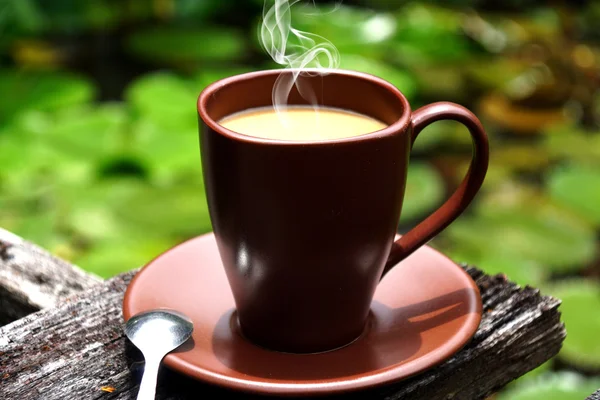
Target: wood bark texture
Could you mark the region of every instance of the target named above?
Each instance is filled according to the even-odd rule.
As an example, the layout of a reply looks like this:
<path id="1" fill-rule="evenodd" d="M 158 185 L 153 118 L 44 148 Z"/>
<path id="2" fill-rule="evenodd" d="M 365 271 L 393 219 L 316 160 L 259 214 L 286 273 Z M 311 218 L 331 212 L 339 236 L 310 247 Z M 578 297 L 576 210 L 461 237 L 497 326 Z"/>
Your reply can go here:
<path id="1" fill-rule="evenodd" d="M 55 306 L 60 299 L 80 292 L 100 282 L 101 280 L 66 262 L 51 255 L 46 251 L 0 228 L 0 326 L 8 323 L 44 308 Z"/>
<path id="2" fill-rule="evenodd" d="M 135 272 L 131 272 L 114 278 L 61 302 L 55 307 L 40 311 L 0 328 L 0 398 L 26 400 L 135 399 L 144 361 L 140 354 L 123 336 L 121 307 L 124 291 Z M 489 276 L 474 268 L 465 267 L 476 282 L 482 294 L 484 314 L 480 327 L 469 344 L 441 365 L 416 376 L 390 386 L 343 396 L 344 399 L 431 400 L 443 399 L 464 400 L 483 399 L 514 379 L 540 365 L 558 352 L 565 337 L 565 327 L 560 321 L 559 300 L 540 294 L 538 290 L 526 287 L 522 288 L 508 281 L 502 276 Z M 234 393 L 193 380 L 163 367 L 159 377 L 158 399 L 174 400 L 231 397 L 242 399 L 256 399 L 260 397 L 238 393 Z M 18 252 L 12 253 L 15 260 L 35 261 Z"/>

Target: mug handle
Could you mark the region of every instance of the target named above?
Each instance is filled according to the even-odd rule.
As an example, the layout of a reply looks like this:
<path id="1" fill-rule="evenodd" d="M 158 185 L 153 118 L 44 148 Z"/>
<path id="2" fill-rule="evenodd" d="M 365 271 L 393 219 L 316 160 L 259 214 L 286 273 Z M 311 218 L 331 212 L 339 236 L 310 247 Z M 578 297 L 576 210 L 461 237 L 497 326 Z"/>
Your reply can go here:
<path id="1" fill-rule="evenodd" d="M 411 123 L 412 127 L 411 146 L 421 131 L 430 124 L 440 120 L 453 120 L 459 122 L 468 128 L 473 142 L 473 153 L 471 163 L 466 176 L 454 193 L 442 206 L 411 230 L 393 243 L 389 256 L 383 271 L 382 278 L 394 266 L 443 230 L 461 214 L 471 202 L 482 185 L 488 166 L 489 151 L 488 138 L 480 121 L 473 113 L 458 104 L 447 102 L 439 102 L 421 107 L 412 114 Z"/>

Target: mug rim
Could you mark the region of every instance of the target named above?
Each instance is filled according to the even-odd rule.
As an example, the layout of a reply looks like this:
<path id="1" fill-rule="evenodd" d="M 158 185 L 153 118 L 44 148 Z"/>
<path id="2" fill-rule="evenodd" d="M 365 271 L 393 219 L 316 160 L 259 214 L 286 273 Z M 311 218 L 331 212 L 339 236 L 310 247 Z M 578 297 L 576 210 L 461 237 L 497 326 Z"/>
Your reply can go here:
<path id="1" fill-rule="evenodd" d="M 299 72 L 299 69 L 271 69 L 250 72 L 231 76 L 217 81 L 209 85 L 200 93 L 197 103 L 197 111 L 204 123 L 210 128 L 219 134 L 234 140 L 259 144 L 286 145 L 300 145 L 304 146 L 330 144 L 350 143 L 396 135 L 407 134 L 412 112 L 409 102 L 399 89 L 386 80 L 370 74 L 351 70 L 337 69 L 327 69 L 317 71 L 328 75 L 336 75 L 359 79 L 369 82 L 386 90 L 398 99 L 403 108 L 401 117 L 391 124 L 382 129 L 364 134 L 345 138 L 316 140 L 291 140 L 262 138 L 239 133 L 228 129 L 221 125 L 210 116 L 207 110 L 207 104 L 210 98 L 219 90 L 225 86 L 254 79 L 258 77 L 288 73 Z M 307 69 L 302 72 L 316 71 L 311 69 Z"/>

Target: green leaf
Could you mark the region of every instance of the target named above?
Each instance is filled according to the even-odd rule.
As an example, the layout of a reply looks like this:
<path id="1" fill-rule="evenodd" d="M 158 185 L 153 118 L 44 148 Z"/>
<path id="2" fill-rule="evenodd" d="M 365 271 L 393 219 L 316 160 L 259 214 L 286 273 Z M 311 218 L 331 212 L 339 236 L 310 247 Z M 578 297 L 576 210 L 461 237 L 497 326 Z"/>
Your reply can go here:
<path id="1" fill-rule="evenodd" d="M 436 38 L 450 34 L 456 34 L 462 31 L 464 17 L 462 13 L 453 9 L 424 3 L 410 3 L 405 6 L 400 8 L 395 14 L 398 24 L 398 37 L 402 38 L 406 37 L 412 40 L 417 40 Z"/>
<path id="2" fill-rule="evenodd" d="M 198 93 L 193 90 L 190 83 L 174 74 L 160 72 L 142 76 L 128 87 L 125 94 L 126 99 L 141 119 L 150 121 L 160 126 L 170 133 L 176 134 L 187 132 L 191 129 L 197 129 L 197 117 L 196 104 Z"/>
<path id="3" fill-rule="evenodd" d="M 490 90 L 500 90 L 506 87 L 512 81 L 524 73 L 531 66 L 527 63 L 511 59 L 504 58 L 486 59 L 488 58 L 467 64 L 466 67 L 466 72 L 468 76 L 484 88 Z"/>
<path id="4" fill-rule="evenodd" d="M 367 9 L 339 5 L 335 7 L 317 7 L 307 6 L 292 9 L 293 28 L 319 35 L 333 43 L 341 53 L 350 53 L 363 55 L 376 54 L 381 50 L 384 44 L 392 38 L 396 31 L 396 22 L 391 14 L 375 12 Z"/>
<path id="5" fill-rule="evenodd" d="M 411 65 L 418 69 L 423 66 L 442 63 L 463 61 L 471 55 L 473 50 L 466 38 L 462 33 L 462 15 L 454 10 L 418 3 L 414 3 L 402 8 L 397 14 L 398 29 L 391 47 L 393 58 L 403 65 Z"/>
<path id="6" fill-rule="evenodd" d="M 184 184 L 175 184 L 163 187 L 148 187 L 133 193 L 120 204 L 114 208 L 119 218 L 127 224 L 138 227 L 144 232 L 158 232 L 163 237 L 185 239 L 211 231 L 211 224 L 204 189 L 201 183 L 200 175 L 197 182 Z"/>
<path id="7" fill-rule="evenodd" d="M 379 77 L 391 83 L 397 88 L 410 100 L 416 95 L 417 89 L 416 81 L 409 73 L 380 61 L 350 54 L 342 54 L 340 61 L 340 68 L 345 69 L 368 73 Z"/>
<path id="8" fill-rule="evenodd" d="M 123 104 L 113 104 L 105 103 L 92 107 L 82 107 L 65 110 L 58 113 L 52 126 L 42 137 L 43 139 L 69 157 L 82 159 L 90 162 L 94 162 L 113 154 L 122 153 L 125 142 L 125 131 L 129 117 L 128 112 Z"/>
<path id="9" fill-rule="evenodd" d="M 251 72 L 253 69 L 249 67 L 240 66 L 236 67 L 227 67 L 216 69 L 209 68 L 201 70 L 194 78 L 195 88 L 197 88 L 198 94 L 208 86 L 213 83 L 219 80 L 236 75 Z"/>
<path id="10" fill-rule="evenodd" d="M 445 190 L 444 183 L 442 179 L 434 168 L 426 164 L 418 163 L 411 163 L 408 169 L 408 174 L 401 216 L 401 222 L 411 221 L 433 211 L 436 206 L 440 205 L 443 200 Z"/>
<path id="11" fill-rule="evenodd" d="M 600 315 L 595 311 L 600 309 L 600 283 L 590 280 L 574 279 L 556 283 L 548 288 L 548 292 L 562 301 L 560 309 L 567 332 L 567 336 L 558 357 L 565 362 L 581 369 L 600 370 L 600 343 L 597 336 L 600 331 Z"/>
<path id="12" fill-rule="evenodd" d="M 528 380 L 514 386 L 498 395 L 498 400 L 581 400 L 587 397 L 600 387 L 600 379 L 596 378 L 587 378 L 572 372 L 561 372 L 559 373 L 550 373 L 542 375 L 533 380 Z"/>
<path id="13" fill-rule="evenodd" d="M 466 127 L 458 122 L 449 120 L 441 120 L 429 125 L 424 128 L 415 141 L 412 150 L 413 152 L 417 151 L 422 152 L 440 144 L 453 144 L 469 146 L 471 145 L 471 141 L 469 133 Z"/>
<path id="14" fill-rule="evenodd" d="M 4 168 L 0 169 L 0 183 L 11 196 L 16 197 L 33 195 L 56 183 L 65 181 L 80 182 L 90 179 L 93 174 L 93 165 L 83 156 L 74 157 L 48 138 L 48 133 L 54 129 L 55 121 L 47 114 L 35 111 L 30 111 L 19 115 L 0 133 L 0 163 Z"/>
<path id="15" fill-rule="evenodd" d="M 51 111 L 84 103 L 91 101 L 95 95 L 95 88 L 90 82 L 70 73 L 37 71 L 13 70 L 5 69 L 0 71 L 0 93 L 4 93 L 0 98 L 0 120 L 5 120 L 22 111 L 30 110 Z"/>
<path id="16" fill-rule="evenodd" d="M 458 263 L 465 263 L 476 266 L 488 274 L 493 275 L 501 274 L 506 276 L 510 280 L 520 285 L 537 286 L 543 282 L 547 275 L 543 269 L 538 263 L 530 261 L 514 255 L 501 253 L 493 250 L 470 247 L 460 243 L 456 243 L 456 245 L 443 248 L 444 253 L 453 260 Z"/>
<path id="17" fill-rule="evenodd" d="M 124 131 L 128 117 L 125 109 L 119 104 L 104 104 L 93 108 L 82 106 L 61 110 L 51 115 L 35 111 L 31 111 L 18 115 L 0 134 L 0 163 L 5 167 L 0 172 L 0 181 L 13 196 L 19 196 L 37 192 L 36 186 L 43 185 L 83 184 L 95 178 L 98 163 L 105 158 L 110 157 L 123 151 L 125 143 Z"/>
<path id="18" fill-rule="evenodd" d="M 5 1 L 0 8 L 0 27 L 3 31 L 6 26 L 19 32 L 37 33 L 43 29 L 45 21 L 41 8 L 34 0 L 26 0 L 14 1 Z"/>
<path id="19" fill-rule="evenodd" d="M 191 63 L 195 64 L 201 61 L 229 61 L 238 59 L 244 56 L 246 52 L 246 45 L 243 34 L 236 30 L 227 28 L 205 27 L 198 29 L 156 26 L 146 30 L 141 30 L 134 33 L 127 39 L 127 48 L 133 53 L 148 60 L 160 63 Z"/>
<path id="20" fill-rule="evenodd" d="M 342 5 L 333 5 L 328 7 L 306 4 L 302 6 L 295 6 L 291 8 L 292 28 L 315 35 L 319 36 L 323 39 L 315 38 L 317 43 L 327 40 L 335 46 L 340 53 L 379 57 L 383 56 L 386 44 L 392 37 L 396 30 L 396 22 L 392 14 L 375 12 L 367 9 Z M 288 39 L 287 54 L 292 55 L 291 49 L 298 43 L 293 39 Z M 261 19 L 254 28 L 253 32 L 260 32 Z M 272 38 L 265 36 L 266 46 L 270 47 Z M 255 38 L 257 46 L 261 46 L 258 34 Z"/>
<path id="21" fill-rule="evenodd" d="M 546 168 L 550 162 L 550 158 L 547 152 L 542 149 L 529 145 L 506 145 L 496 148 L 491 154 L 491 162 L 498 166 L 502 166 L 516 172 L 537 172 Z"/>
<path id="22" fill-rule="evenodd" d="M 105 241 L 97 244 L 89 251 L 84 253 L 73 260 L 75 264 L 88 271 L 96 274 L 103 278 L 109 278 L 115 275 L 143 266 L 157 256 L 176 244 L 176 241 L 166 239 L 162 240 L 156 239 L 150 239 L 142 237 L 136 238 L 131 238 L 124 240 Z"/>
<path id="23" fill-rule="evenodd" d="M 116 27 L 118 24 L 124 18 L 124 7 L 117 3 L 102 1 L 88 1 L 83 4 L 84 9 L 79 13 L 85 17 L 86 26 L 88 25 L 95 29 L 102 29 L 107 30 Z"/>
<path id="24" fill-rule="evenodd" d="M 1 128 L 0 135 L 0 164 L 2 167 L 0 170 L 0 175 L 21 172 L 25 169 L 31 169 L 36 161 L 37 154 L 33 154 L 38 150 L 39 141 L 38 136 L 47 132 L 51 124 L 51 120 L 46 114 L 35 111 L 29 111 L 19 115 L 12 121 Z"/>
<path id="25" fill-rule="evenodd" d="M 558 202 L 570 208 L 573 212 L 590 221 L 597 226 L 600 226 L 600 172 L 595 168 L 571 165 L 570 166 L 553 170 L 548 179 L 548 188 L 550 196 Z"/>
<path id="26" fill-rule="evenodd" d="M 28 209 L 15 205 L 9 209 L 4 209 L 0 213 L 0 226 L 5 229 L 16 234 L 21 237 L 38 245 L 51 250 L 65 239 L 59 235 L 58 228 L 60 220 L 58 213 L 54 210 L 50 209 L 36 210 Z M 0 205 L 3 205 L 1 199 Z"/>
<path id="27" fill-rule="evenodd" d="M 549 270 L 562 272 L 580 269 L 595 258 L 596 252 L 595 233 L 590 227 L 564 209 L 539 195 L 528 197 L 523 194 L 512 194 L 509 187 L 502 187 L 496 192 L 481 199 L 476 209 L 476 216 L 460 218 L 444 231 L 444 236 L 450 239 L 453 244 L 478 249 L 484 254 L 490 252 L 511 258 L 536 263 Z"/>
<path id="28" fill-rule="evenodd" d="M 136 138 L 131 150 L 144 162 L 145 166 L 150 172 L 151 178 L 158 182 L 170 182 L 179 176 L 194 173 L 201 177 L 201 168 L 198 133 L 198 127 L 179 129 L 175 132 L 164 128 L 150 121 L 142 120 L 135 124 L 133 131 Z"/>
<path id="29" fill-rule="evenodd" d="M 136 178 L 118 178 L 106 179 L 81 187 L 71 186 L 63 189 L 60 194 L 63 206 L 69 216 L 67 221 L 75 232 L 85 236 L 85 231 L 94 230 L 90 238 L 96 240 L 104 240 L 122 238 L 129 236 L 142 236 L 149 239 L 163 239 L 167 238 L 186 239 L 211 230 L 211 226 L 201 173 L 194 179 L 190 177 L 183 181 L 160 186 L 148 184 Z M 86 216 L 100 221 L 97 227 L 84 227 Z"/>
<path id="30" fill-rule="evenodd" d="M 409 66 L 408 68 L 414 75 L 419 88 L 419 95 L 426 98 L 431 98 L 438 99 L 443 98 L 462 99 L 468 92 L 466 88 L 467 83 L 465 79 L 463 71 L 455 66 L 444 63 L 440 65 L 422 66 L 415 68 Z"/>
<path id="31" fill-rule="evenodd" d="M 553 159 L 575 161 L 578 163 L 597 167 L 600 166 L 600 132 L 588 132 L 580 129 L 574 126 L 566 125 L 561 125 L 557 126 L 553 126 L 545 132 L 546 134 L 542 145 L 550 154 Z"/>
<path id="32" fill-rule="evenodd" d="M 523 384 L 524 382 L 536 379 L 542 375 L 551 373 L 554 360 L 552 357 L 551 359 L 543 363 L 543 364 L 521 376 L 514 381 L 508 384 L 508 387 L 510 387 Z"/>
<path id="33" fill-rule="evenodd" d="M 226 5 L 226 2 L 218 1 L 208 1 L 186 0 L 177 0 L 173 2 L 174 12 L 178 20 L 194 22 L 206 20 L 219 9 Z"/>

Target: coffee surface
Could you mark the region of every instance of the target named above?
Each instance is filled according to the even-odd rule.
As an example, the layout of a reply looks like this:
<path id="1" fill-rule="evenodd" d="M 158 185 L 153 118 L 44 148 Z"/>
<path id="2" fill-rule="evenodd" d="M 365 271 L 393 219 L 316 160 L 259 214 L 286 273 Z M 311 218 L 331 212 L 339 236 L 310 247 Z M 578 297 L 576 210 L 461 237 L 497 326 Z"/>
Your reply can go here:
<path id="1" fill-rule="evenodd" d="M 284 111 L 278 112 L 270 107 L 250 109 L 245 111 L 233 114 L 222 119 L 219 124 L 232 131 L 250 136 L 269 139 L 300 141 L 314 141 L 338 139 L 357 136 L 377 131 L 384 128 L 388 125 L 368 116 L 342 109 L 326 107 L 322 107 L 316 110 L 311 107 L 301 106 L 290 106 Z"/>

